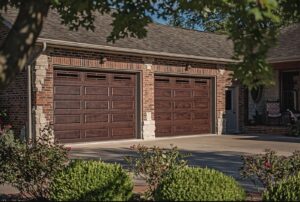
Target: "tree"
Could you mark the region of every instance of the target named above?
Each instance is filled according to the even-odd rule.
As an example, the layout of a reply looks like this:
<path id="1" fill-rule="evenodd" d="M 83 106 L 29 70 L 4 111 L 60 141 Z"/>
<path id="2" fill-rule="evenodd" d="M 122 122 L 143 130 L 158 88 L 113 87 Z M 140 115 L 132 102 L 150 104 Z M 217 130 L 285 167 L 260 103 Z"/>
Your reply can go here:
<path id="1" fill-rule="evenodd" d="M 206 9 L 204 13 L 193 12 L 185 11 L 187 10 L 179 11 L 175 13 L 167 19 L 167 24 L 171 25 L 172 26 L 178 27 L 203 31 L 212 32 L 223 34 L 227 34 L 226 29 L 226 24 L 228 21 L 228 14 L 223 13 L 218 9 L 214 9 L 213 11 Z"/>
<path id="2" fill-rule="evenodd" d="M 243 84 L 253 87 L 260 85 L 270 84 L 272 80 L 272 72 L 266 61 L 267 52 L 274 42 L 283 17 L 292 21 L 299 19 L 300 1 L 296 0 L 187 0 L 153 0 L 151 1 L 145 0 L 41 0 L 37 1 L 33 0 L 1 0 L 0 5 L 1 9 L 12 7 L 19 9 L 19 14 L 14 24 L 5 41 L 0 48 L 0 86 L 4 86 L 14 79 L 15 75 L 22 70 L 25 66 L 43 26 L 43 22 L 47 15 L 49 9 L 55 9 L 59 14 L 63 24 L 75 30 L 81 27 L 93 30 L 94 26 L 93 24 L 94 20 L 93 12 L 99 12 L 103 14 L 110 14 L 113 18 L 113 29 L 107 40 L 114 41 L 129 36 L 141 38 L 146 36 L 147 32 L 145 28 L 151 21 L 151 16 L 155 15 L 161 18 L 168 19 L 176 13 L 185 13 L 186 17 L 197 16 L 203 18 L 207 17 L 212 19 L 219 16 L 229 18 L 226 22 L 226 30 L 234 45 L 234 58 L 241 61 L 234 66 L 235 77 L 239 79 Z"/>

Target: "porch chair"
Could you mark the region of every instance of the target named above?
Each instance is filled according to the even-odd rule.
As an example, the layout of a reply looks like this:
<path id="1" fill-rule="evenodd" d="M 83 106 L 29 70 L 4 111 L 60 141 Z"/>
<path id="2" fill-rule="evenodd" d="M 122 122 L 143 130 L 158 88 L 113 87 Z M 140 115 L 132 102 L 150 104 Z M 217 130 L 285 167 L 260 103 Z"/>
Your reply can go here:
<path id="1" fill-rule="evenodd" d="M 267 124 L 268 124 L 272 125 L 274 122 L 271 121 L 273 120 L 277 120 L 277 122 L 275 122 L 276 125 L 280 125 L 281 123 L 282 114 L 280 110 L 280 103 L 277 101 L 267 101 L 266 104 L 266 118 Z"/>

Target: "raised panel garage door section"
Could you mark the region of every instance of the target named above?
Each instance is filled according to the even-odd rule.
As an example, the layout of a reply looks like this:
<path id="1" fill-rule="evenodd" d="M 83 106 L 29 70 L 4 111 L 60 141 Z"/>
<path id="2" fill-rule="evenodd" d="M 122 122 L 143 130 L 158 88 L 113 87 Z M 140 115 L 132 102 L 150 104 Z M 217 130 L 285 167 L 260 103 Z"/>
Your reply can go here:
<path id="1" fill-rule="evenodd" d="M 156 132 L 156 136 L 168 136 L 189 135 L 211 133 L 211 79 L 203 78 L 193 78 L 169 76 L 155 76 L 155 114 Z"/>
<path id="2" fill-rule="evenodd" d="M 78 142 L 102 140 L 136 138 L 136 74 L 91 72 L 60 70 L 55 70 L 54 75 L 54 127 L 55 137 L 61 142 Z"/>

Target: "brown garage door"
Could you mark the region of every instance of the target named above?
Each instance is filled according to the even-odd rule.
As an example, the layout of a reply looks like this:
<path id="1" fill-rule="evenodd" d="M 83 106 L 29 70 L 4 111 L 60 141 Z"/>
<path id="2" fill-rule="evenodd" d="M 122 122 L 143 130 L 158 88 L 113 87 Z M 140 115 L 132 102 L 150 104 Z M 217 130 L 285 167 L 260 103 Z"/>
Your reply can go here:
<path id="1" fill-rule="evenodd" d="M 97 140 L 119 139 L 136 138 L 136 74 L 105 73 L 76 71 L 55 70 L 54 75 L 54 125 L 55 137 L 62 142 L 88 141 Z"/>
<path id="2" fill-rule="evenodd" d="M 156 136 L 165 136 L 186 135 L 210 133 L 211 131 L 211 92 L 210 88 L 212 80 L 204 78 L 188 78 L 182 77 L 160 76 L 155 76 L 155 112 L 156 132 Z"/>

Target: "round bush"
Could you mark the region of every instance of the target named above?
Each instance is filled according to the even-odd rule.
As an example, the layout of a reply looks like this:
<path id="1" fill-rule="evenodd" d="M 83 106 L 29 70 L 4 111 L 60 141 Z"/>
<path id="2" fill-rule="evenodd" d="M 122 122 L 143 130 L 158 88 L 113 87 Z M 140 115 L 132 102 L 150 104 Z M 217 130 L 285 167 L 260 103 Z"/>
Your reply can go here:
<path id="1" fill-rule="evenodd" d="M 194 168 L 188 167 L 181 169 L 172 171 L 163 177 L 162 181 L 160 182 L 154 195 L 155 200 L 162 201 L 239 201 L 244 200 L 246 195 L 245 192 L 237 182 L 231 177 L 227 176 L 220 172 L 212 169 L 204 168 Z"/>
<path id="2" fill-rule="evenodd" d="M 263 200 L 266 201 L 300 201 L 300 171 L 297 175 L 289 177 L 289 178 L 278 183 L 268 188 L 267 189 L 263 194 Z"/>
<path id="3" fill-rule="evenodd" d="M 128 200 L 132 194 L 133 184 L 132 180 L 128 174 L 122 169 L 120 165 L 114 164 L 109 164 L 97 161 L 89 161 L 77 160 L 70 163 L 70 164 L 64 171 L 60 173 L 56 176 L 51 184 L 50 189 L 50 199 L 54 201 L 121 201 Z"/>

